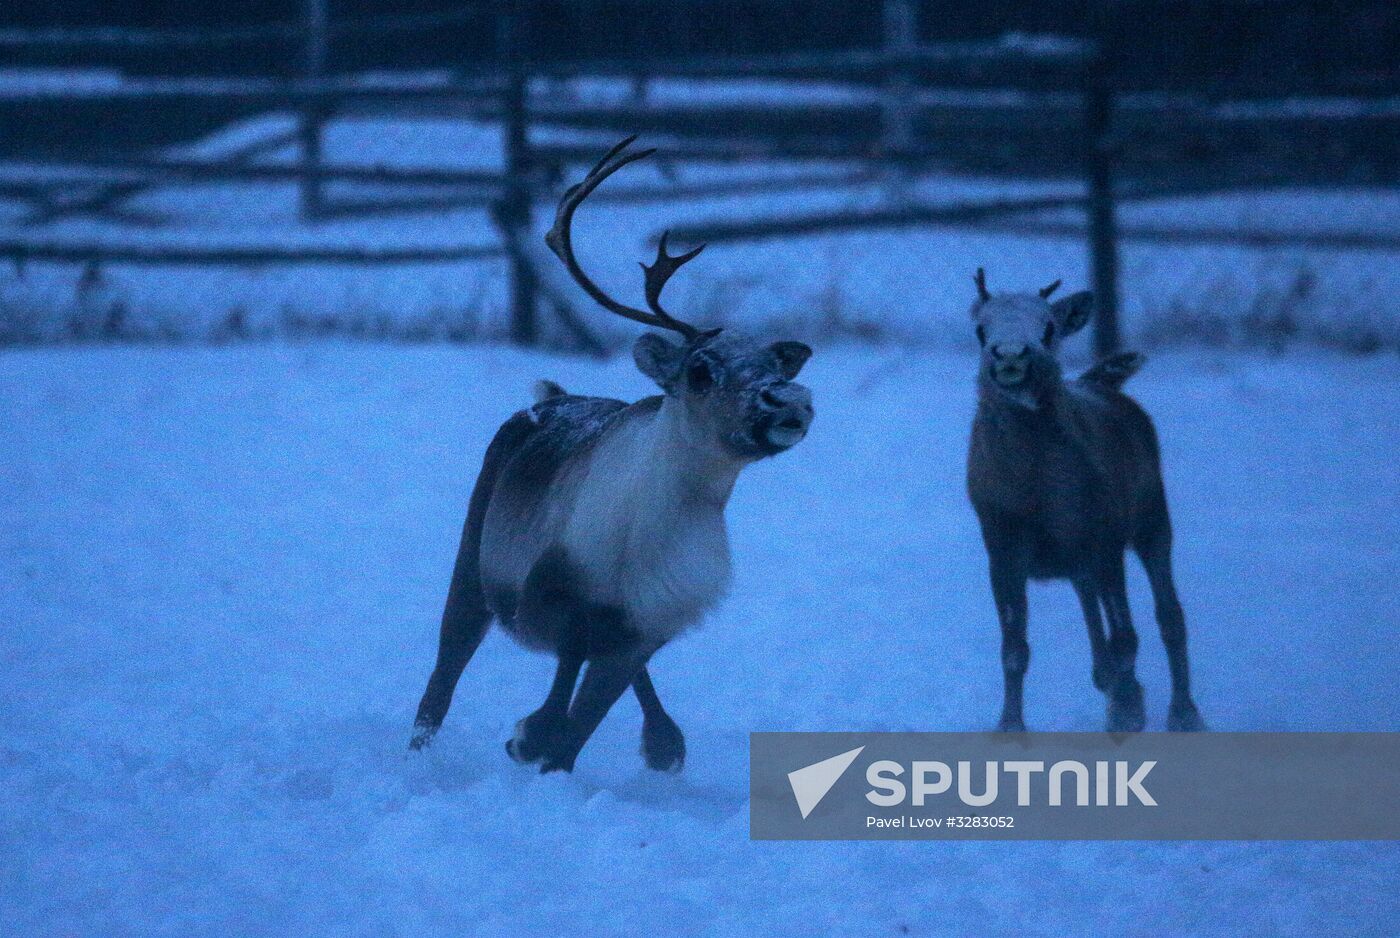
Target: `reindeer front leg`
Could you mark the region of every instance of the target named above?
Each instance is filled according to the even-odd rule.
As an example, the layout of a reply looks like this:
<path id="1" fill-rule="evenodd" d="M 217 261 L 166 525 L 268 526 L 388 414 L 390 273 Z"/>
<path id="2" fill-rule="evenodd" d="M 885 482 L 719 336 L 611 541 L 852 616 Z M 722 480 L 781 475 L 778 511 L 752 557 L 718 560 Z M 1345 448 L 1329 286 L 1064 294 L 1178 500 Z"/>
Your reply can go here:
<path id="1" fill-rule="evenodd" d="M 664 709 L 652 683 L 647 669 L 643 667 L 634 679 L 632 685 L 643 712 L 643 735 L 641 752 L 649 768 L 659 771 L 679 772 L 683 766 L 686 753 L 684 736 L 676 723 Z"/>
<path id="2" fill-rule="evenodd" d="M 644 668 L 652 650 L 634 646 L 591 659 L 569 711 L 565 728 L 545 754 L 541 764 L 541 773 L 559 770 L 572 772 L 578 754 L 611 708 Z"/>
<path id="3" fill-rule="evenodd" d="M 555 677 L 546 700 L 541 707 L 517 723 L 514 737 L 506 743 L 506 751 L 516 762 L 529 763 L 539 761 L 559 748 L 568 734 L 568 709 L 583 662 L 582 654 L 572 650 L 561 652 Z"/>
<path id="4" fill-rule="evenodd" d="M 1002 519 L 983 517 L 982 522 L 983 534 L 988 554 L 990 579 L 1001 633 L 1001 653 L 1004 681 L 1004 698 L 1002 712 L 997 729 L 1004 732 L 1024 732 L 1023 705 L 1023 686 L 1030 656 L 1027 634 L 1028 603 L 1027 592 L 1029 544 L 1019 527 Z"/>
<path id="5" fill-rule="evenodd" d="M 551 548 L 542 554 L 527 576 L 512 627 L 537 647 L 552 648 L 559 659 L 556 673 L 546 700 L 538 709 L 517 723 L 514 737 L 506 743 L 507 754 L 518 763 L 541 763 L 565 746 L 570 735 L 568 713 L 580 671 L 589 653 L 589 633 L 596 615 L 583 596 L 577 573 L 562 548 Z"/>
<path id="6" fill-rule="evenodd" d="M 1030 653 L 1027 638 L 1027 618 L 1026 577 L 1022 571 L 1000 566 L 994 559 L 992 573 L 993 589 L 1002 636 L 1001 653 L 1004 681 L 1004 699 L 1002 712 L 997 729 L 1003 732 L 1024 732 L 1023 705 L 1023 691 L 1024 677 L 1028 668 Z"/>

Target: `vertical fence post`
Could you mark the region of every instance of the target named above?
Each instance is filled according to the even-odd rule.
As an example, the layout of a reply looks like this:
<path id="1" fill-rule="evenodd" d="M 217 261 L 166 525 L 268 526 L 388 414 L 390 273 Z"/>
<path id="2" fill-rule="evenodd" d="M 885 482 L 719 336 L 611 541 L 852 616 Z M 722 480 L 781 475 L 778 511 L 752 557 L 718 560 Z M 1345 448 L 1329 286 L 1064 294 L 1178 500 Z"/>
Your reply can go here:
<path id="1" fill-rule="evenodd" d="M 1096 308 L 1093 348 L 1096 355 L 1103 356 L 1119 350 L 1120 342 L 1117 226 L 1113 179 L 1114 145 L 1111 132 L 1113 103 L 1109 60 L 1101 46 L 1090 63 L 1085 94 L 1086 149 L 1085 160 L 1089 243 Z"/>
<path id="2" fill-rule="evenodd" d="M 498 14 L 500 48 L 504 59 L 507 77 L 503 100 L 503 142 L 505 189 L 497 215 L 500 224 L 513 230 L 505 234 L 517 244 L 525 244 L 532 233 L 532 162 L 529 151 L 529 135 L 527 106 L 528 77 L 524 69 L 523 30 L 521 0 L 502 0 Z M 528 346 L 536 344 L 538 337 L 536 284 L 534 275 L 523 252 L 513 251 L 509 254 L 510 274 L 510 338 L 517 345 Z"/>
<path id="3" fill-rule="evenodd" d="M 310 101 L 304 107 L 300 116 L 299 132 L 301 163 L 303 174 L 300 184 L 300 199 L 301 215 L 304 220 L 315 220 L 323 215 L 322 185 L 320 174 L 322 159 L 322 129 L 325 116 L 324 104 L 320 101 Z M 315 81 L 324 77 L 328 50 L 328 23 L 327 0 L 304 0 L 305 28 L 306 32 L 304 49 L 303 74 L 308 81 Z"/>
<path id="4" fill-rule="evenodd" d="M 915 85 L 911 63 L 888 64 L 885 77 L 882 106 L 882 151 L 897 159 L 906 157 L 913 151 L 915 142 L 914 103 Z M 883 0 L 883 51 L 891 56 L 908 55 L 918 46 L 917 0 Z"/>

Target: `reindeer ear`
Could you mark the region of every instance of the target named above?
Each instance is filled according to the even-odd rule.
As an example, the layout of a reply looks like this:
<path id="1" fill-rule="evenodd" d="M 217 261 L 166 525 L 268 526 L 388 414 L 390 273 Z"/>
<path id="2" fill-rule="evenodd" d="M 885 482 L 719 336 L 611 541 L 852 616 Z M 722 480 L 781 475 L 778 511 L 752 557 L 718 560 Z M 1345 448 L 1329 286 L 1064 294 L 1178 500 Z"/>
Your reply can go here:
<path id="1" fill-rule="evenodd" d="M 772 344 L 771 349 L 777 357 L 780 371 L 786 379 L 791 380 L 797 377 L 803 367 L 812 354 L 812 349 L 804 343 L 793 341 L 780 341 Z"/>
<path id="2" fill-rule="evenodd" d="M 648 332 L 640 336 L 634 344 L 633 353 L 634 360 L 640 371 L 667 391 L 671 390 L 680 375 L 681 367 L 686 351 L 685 347 L 673 343 L 657 333 Z"/>
<path id="3" fill-rule="evenodd" d="M 1059 324 L 1061 336 L 1066 337 L 1082 329 L 1093 315 L 1095 305 L 1093 293 L 1087 291 L 1078 291 L 1051 304 L 1051 310 Z"/>

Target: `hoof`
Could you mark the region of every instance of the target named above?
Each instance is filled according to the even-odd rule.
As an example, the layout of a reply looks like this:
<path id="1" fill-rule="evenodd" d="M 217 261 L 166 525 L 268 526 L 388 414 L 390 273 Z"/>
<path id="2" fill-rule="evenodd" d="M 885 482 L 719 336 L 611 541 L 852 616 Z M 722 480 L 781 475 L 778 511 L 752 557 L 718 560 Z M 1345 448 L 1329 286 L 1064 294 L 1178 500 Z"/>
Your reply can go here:
<path id="1" fill-rule="evenodd" d="M 545 714 L 538 711 L 517 722 L 514 737 L 504 744 L 510 759 L 523 764 L 541 763 L 542 771 L 552 771 L 564 767 L 563 753 L 567 750 L 568 725 L 567 718 L 561 715 Z M 572 770 L 573 758 L 567 758 L 567 770 Z"/>
<path id="2" fill-rule="evenodd" d="M 505 749 L 512 760 L 522 764 L 538 764 L 540 774 L 547 774 L 558 771 L 572 772 L 576 756 L 568 755 L 563 752 L 552 752 L 531 755 L 532 751 L 529 746 L 523 746 L 516 738 L 506 742 Z"/>
<path id="3" fill-rule="evenodd" d="M 432 740 L 437 730 L 437 727 L 422 726 L 416 726 L 409 743 L 409 747 L 411 751 L 420 751 L 426 747 Z"/>
<path id="4" fill-rule="evenodd" d="M 1022 733 L 1027 731 L 1024 723 L 1022 719 L 1014 719 L 1003 717 L 999 722 L 996 728 L 996 732 L 1009 733 Z"/>
<path id="5" fill-rule="evenodd" d="M 648 767 L 652 770 L 671 773 L 679 773 L 684 765 L 686 753 L 684 737 L 678 726 L 670 718 L 644 721 L 642 742 L 640 751 Z"/>
<path id="6" fill-rule="evenodd" d="M 1193 703 L 1188 706 L 1179 708 L 1175 707 L 1170 710 L 1167 719 L 1167 730 L 1175 732 L 1203 732 L 1208 731 L 1208 726 Z"/>
<path id="7" fill-rule="evenodd" d="M 561 771 L 567 773 L 572 773 L 577 755 L 563 754 L 549 754 L 539 762 L 539 768 L 540 774 L 548 774 Z"/>
<path id="8" fill-rule="evenodd" d="M 1141 685 L 1134 681 L 1132 685 L 1125 690 L 1119 690 L 1111 695 L 1108 701 L 1105 730 L 1111 733 L 1133 733 L 1143 731 L 1146 722 L 1143 691 Z"/>

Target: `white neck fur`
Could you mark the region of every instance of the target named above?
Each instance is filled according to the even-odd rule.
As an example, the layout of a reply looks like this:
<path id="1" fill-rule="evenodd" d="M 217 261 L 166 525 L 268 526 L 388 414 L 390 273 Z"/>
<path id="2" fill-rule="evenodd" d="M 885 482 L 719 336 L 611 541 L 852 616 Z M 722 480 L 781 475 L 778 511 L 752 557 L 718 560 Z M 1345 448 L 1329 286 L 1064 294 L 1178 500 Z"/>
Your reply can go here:
<path id="1" fill-rule="evenodd" d="M 715 438 L 686 411 L 684 402 L 667 396 L 657 412 L 636 416 L 599 442 L 574 503 L 564 539 L 572 559 L 582 567 L 598 601 L 621 603 L 640 629 L 663 638 L 693 623 L 725 592 L 729 577 L 729 550 L 723 512 L 744 462 L 724 452 Z"/>

